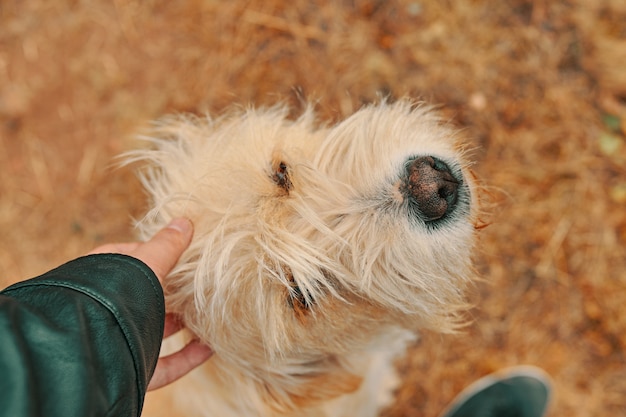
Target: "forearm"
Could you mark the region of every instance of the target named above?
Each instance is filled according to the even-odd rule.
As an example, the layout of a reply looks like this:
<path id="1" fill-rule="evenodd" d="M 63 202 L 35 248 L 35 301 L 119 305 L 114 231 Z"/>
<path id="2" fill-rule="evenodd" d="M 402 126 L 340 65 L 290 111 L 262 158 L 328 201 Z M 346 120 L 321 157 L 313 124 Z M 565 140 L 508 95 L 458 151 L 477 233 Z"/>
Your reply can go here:
<path id="1" fill-rule="evenodd" d="M 139 416 L 146 388 L 154 370 L 163 333 L 164 311 L 163 295 L 159 282 L 149 268 L 138 260 L 122 255 L 94 255 L 75 260 L 37 278 L 19 283 L 0 292 L 0 375 L 0 401 L 8 415 L 19 416 L 41 415 L 52 416 L 85 416 L 94 415 Z"/>

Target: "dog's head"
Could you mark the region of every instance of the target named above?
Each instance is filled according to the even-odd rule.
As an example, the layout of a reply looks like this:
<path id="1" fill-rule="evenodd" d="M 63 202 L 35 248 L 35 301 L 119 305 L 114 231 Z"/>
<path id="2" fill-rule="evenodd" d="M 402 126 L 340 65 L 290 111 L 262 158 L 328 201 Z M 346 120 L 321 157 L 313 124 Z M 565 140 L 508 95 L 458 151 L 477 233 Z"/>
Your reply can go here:
<path id="1" fill-rule="evenodd" d="M 474 187 L 462 146 L 452 128 L 446 126 L 429 108 L 404 101 L 367 106 L 334 127 L 318 127 L 311 111 L 292 121 L 284 108 L 243 111 L 217 119 L 175 118 L 158 123 L 154 133 L 155 149 L 138 153 L 150 162 L 143 178 L 155 207 L 139 225 L 147 237 L 175 216 L 188 216 L 195 224 L 194 240 L 166 285 L 168 308 L 181 314 L 191 331 L 213 346 L 217 356 L 239 367 L 273 368 L 271 364 L 281 364 L 303 374 L 307 365 L 315 363 L 318 369 L 349 353 L 366 349 L 393 328 L 452 330 L 459 322 L 459 313 L 465 306 L 463 294 L 470 277 L 470 253 L 474 232 Z"/>

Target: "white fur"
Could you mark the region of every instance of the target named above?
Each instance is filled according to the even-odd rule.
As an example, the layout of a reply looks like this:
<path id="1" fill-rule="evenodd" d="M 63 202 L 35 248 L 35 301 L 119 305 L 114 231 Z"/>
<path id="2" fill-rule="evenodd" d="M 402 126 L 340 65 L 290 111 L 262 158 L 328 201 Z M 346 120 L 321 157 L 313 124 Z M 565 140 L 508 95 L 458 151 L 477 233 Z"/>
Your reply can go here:
<path id="1" fill-rule="evenodd" d="M 287 108 L 238 111 L 215 119 L 186 116 L 169 118 L 157 123 L 149 136 L 153 148 L 134 152 L 130 158 L 148 162 L 141 178 L 152 199 L 152 209 L 138 225 L 144 238 L 149 237 L 175 216 L 187 216 L 195 223 L 195 238 L 167 283 L 167 308 L 181 315 L 190 331 L 212 346 L 216 355 L 201 369 L 180 382 L 180 396 L 194 415 L 218 416 L 374 416 L 390 395 L 394 358 L 403 352 L 406 344 L 420 327 L 449 333 L 458 326 L 464 308 L 463 291 L 471 279 L 470 254 L 474 232 L 474 187 L 459 139 L 429 108 L 402 101 L 368 106 L 334 127 L 319 126 L 310 108 L 297 120 L 289 120 Z M 400 189 L 407 157 L 433 155 L 463 174 L 465 191 L 454 216 L 433 229 L 408 213 L 406 200 Z"/>

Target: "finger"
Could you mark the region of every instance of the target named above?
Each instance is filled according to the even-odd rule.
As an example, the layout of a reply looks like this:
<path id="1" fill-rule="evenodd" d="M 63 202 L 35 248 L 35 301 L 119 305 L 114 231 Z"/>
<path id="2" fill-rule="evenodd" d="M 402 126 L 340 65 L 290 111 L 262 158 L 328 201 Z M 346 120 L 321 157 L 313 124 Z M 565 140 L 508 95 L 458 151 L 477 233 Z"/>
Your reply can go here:
<path id="1" fill-rule="evenodd" d="M 200 365 L 211 357 L 213 352 L 210 347 L 197 340 L 193 340 L 181 350 L 171 355 L 159 358 L 155 372 L 148 386 L 148 391 L 154 390 L 169 384 L 182 377 L 192 370 Z"/>
<path id="2" fill-rule="evenodd" d="M 149 266 L 161 281 L 169 273 L 176 263 L 181 255 L 190 243 L 193 233 L 193 226 L 190 220 L 183 218 L 178 218 L 171 221 L 165 228 L 161 230 L 146 243 L 138 246 L 136 250 L 133 252 L 133 256 L 141 260 Z"/>
<path id="3" fill-rule="evenodd" d="M 140 243 L 136 242 L 130 242 L 126 243 L 113 243 L 102 245 L 90 251 L 88 255 L 94 254 L 113 253 L 118 253 L 127 255 L 136 250 Z"/>
<path id="4" fill-rule="evenodd" d="M 183 324 L 180 318 L 176 315 L 172 313 L 167 313 L 165 319 L 164 333 L 163 338 L 167 338 L 177 332 L 183 328 Z"/>

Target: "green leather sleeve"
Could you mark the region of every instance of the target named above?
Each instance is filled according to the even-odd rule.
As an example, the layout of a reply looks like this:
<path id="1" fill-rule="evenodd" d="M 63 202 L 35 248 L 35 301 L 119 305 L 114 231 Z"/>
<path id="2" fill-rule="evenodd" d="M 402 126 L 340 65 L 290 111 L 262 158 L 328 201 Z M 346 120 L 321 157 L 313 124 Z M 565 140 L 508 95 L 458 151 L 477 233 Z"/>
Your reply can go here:
<path id="1" fill-rule="evenodd" d="M 0 415 L 19 417 L 24 416 L 68 417 L 73 416 L 140 416 L 147 386 L 156 366 L 162 338 L 165 312 L 162 289 L 154 273 L 139 260 L 122 255 L 103 254 L 83 257 L 63 265 L 39 277 L 18 283 L 0 292 Z"/>

